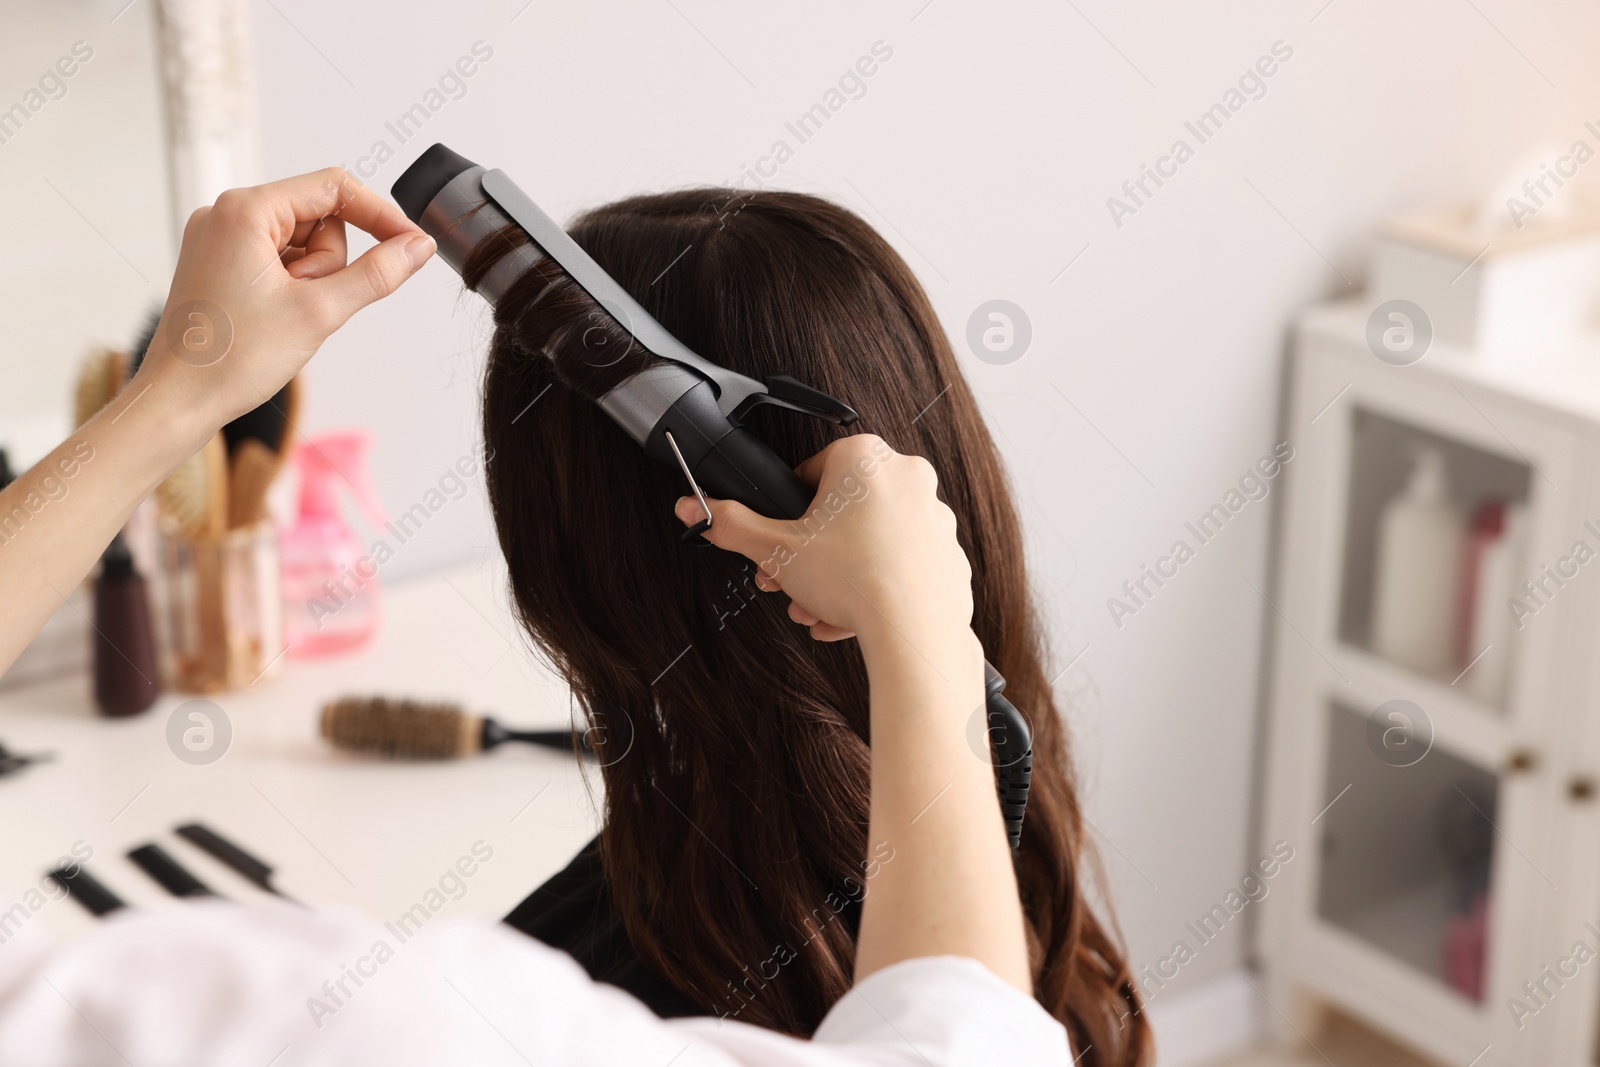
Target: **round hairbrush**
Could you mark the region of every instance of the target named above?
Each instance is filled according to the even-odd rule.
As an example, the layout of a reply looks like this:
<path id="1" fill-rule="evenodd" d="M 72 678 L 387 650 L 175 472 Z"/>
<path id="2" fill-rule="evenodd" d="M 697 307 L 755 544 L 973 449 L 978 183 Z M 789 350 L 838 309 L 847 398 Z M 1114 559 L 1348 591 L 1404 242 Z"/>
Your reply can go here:
<path id="1" fill-rule="evenodd" d="M 468 713 L 456 703 L 380 697 L 344 696 L 323 706 L 320 733 L 333 747 L 399 759 L 432 760 L 461 758 L 478 754 L 508 742 L 523 742 L 570 752 L 591 752 L 585 740 L 571 729 L 514 731 L 489 718 Z"/>

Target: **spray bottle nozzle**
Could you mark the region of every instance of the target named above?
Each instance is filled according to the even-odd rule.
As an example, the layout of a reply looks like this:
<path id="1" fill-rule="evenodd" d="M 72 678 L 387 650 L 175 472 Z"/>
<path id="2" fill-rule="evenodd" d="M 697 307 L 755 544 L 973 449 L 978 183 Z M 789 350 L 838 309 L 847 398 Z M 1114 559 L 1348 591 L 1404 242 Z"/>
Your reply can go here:
<path id="1" fill-rule="evenodd" d="M 297 451 L 296 460 L 300 476 L 299 513 L 301 517 L 340 517 L 339 492 L 341 487 L 348 489 L 361 511 L 374 527 L 382 527 L 388 521 L 382 504 L 371 481 L 367 461 L 371 440 L 370 434 L 363 430 L 346 430 L 325 433 L 309 439 Z"/>

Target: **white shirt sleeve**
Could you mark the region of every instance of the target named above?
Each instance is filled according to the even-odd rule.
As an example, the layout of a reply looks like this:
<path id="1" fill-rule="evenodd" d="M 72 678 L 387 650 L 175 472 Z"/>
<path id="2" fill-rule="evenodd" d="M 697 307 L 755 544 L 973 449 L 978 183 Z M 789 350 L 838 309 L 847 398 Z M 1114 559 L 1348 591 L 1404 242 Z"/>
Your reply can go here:
<path id="1" fill-rule="evenodd" d="M 66 945 L 49 945 L 36 929 L 25 928 L 0 945 L 0 1067 L 103 1064 L 145 1067 L 328 1067 L 469 1064 L 580 1067 L 977 1067 L 1005 1064 L 1067 1065 L 1071 1062 L 1065 1030 L 1035 1003 L 971 960 L 946 957 L 906 961 L 871 975 L 835 1005 L 810 1043 L 737 1022 L 703 1019 L 663 1021 L 623 991 L 592 981 L 570 957 L 484 918 L 432 918 L 419 927 L 402 929 L 360 916 L 311 912 L 287 905 L 244 906 L 207 901 L 118 914 Z"/>

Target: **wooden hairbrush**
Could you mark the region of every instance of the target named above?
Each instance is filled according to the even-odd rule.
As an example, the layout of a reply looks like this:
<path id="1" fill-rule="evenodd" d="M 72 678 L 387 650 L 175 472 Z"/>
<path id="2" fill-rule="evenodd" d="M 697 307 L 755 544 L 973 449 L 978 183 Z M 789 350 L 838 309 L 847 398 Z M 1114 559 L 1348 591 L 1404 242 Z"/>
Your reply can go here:
<path id="1" fill-rule="evenodd" d="M 477 755 L 507 742 L 523 742 L 565 751 L 592 754 L 583 736 L 570 729 L 521 731 L 509 729 L 489 718 L 470 714 L 457 704 L 377 697 L 345 696 L 326 704 L 322 710 L 320 732 L 334 747 L 400 759 L 441 760 Z"/>

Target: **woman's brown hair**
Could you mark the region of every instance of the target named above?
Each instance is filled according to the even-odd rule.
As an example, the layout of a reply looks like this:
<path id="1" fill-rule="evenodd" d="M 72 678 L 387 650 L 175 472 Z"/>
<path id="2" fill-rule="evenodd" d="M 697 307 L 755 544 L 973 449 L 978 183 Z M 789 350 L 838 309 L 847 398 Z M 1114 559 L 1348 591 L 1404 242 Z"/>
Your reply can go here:
<path id="1" fill-rule="evenodd" d="M 652 360 L 547 259 L 523 276 L 497 307 L 483 403 L 488 488 L 517 612 L 533 638 L 567 680 L 596 730 L 606 791 L 601 853 L 612 898 L 638 954 L 706 1012 L 807 1036 L 852 982 L 855 936 L 840 907 L 868 892 L 875 864 L 892 861 L 892 843 L 868 842 L 868 682 L 854 642 L 818 643 L 786 617 L 784 598 L 757 592 L 750 562 L 723 551 L 683 551 L 672 503 L 688 489 L 680 473 L 652 461 L 592 400 Z M 933 463 L 974 572 L 975 632 L 1034 728 L 1033 786 L 1017 864 L 1039 1001 L 1068 1027 L 1083 1064 L 1128 1067 L 1146 1061 L 1150 1040 L 1121 946 L 1084 896 L 1087 850 L 1063 725 L 1046 675 L 1039 624 L 1030 601 L 1018 518 L 997 452 L 929 300 L 903 260 L 860 218 L 825 200 L 794 193 L 701 189 L 638 197 L 587 212 L 569 232 L 662 325 L 704 357 L 757 379 L 783 373 L 847 401 L 861 413 L 856 427 Z M 763 407 L 748 422 L 787 462 L 798 463 L 847 430 Z M 463 271 L 470 286 L 524 237 L 511 229 L 480 245 Z"/>

